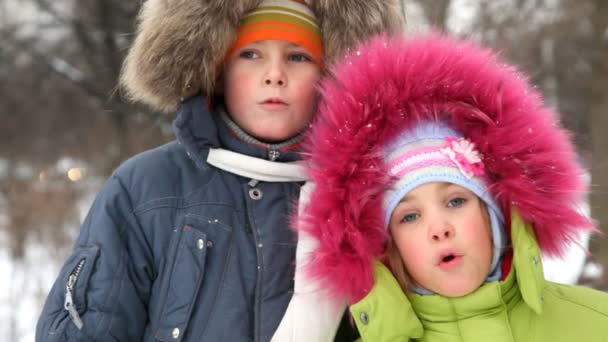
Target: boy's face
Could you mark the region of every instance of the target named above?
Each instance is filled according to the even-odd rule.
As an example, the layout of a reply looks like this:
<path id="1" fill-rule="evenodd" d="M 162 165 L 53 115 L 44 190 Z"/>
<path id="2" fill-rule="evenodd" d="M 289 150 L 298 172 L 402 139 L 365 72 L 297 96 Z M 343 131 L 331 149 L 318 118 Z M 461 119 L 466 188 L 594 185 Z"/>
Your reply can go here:
<path id="1" fill-rule="evenodd" d="M 249 44 L 238 50 L 227 60 L 224 72 L 224 92 L 226 107 L 232 119 L 244 130 L 251 135 L 265 142 L 278 142 L 291 138 L 305 129 L 310 122 L 316 109 L 316 87 L 320 77 L 320 66 L 312 60 L 310 53 L 300 46 L 281 40 L 267 40 Z"/>
<path id="2" fill-rule="evenodd" d="M 487 211 L 481 200 L 473 193 L 465 188 L 454 184 L 441 182 L 433 182 L 419 186 L 407 194 L 397 206 L 391 215 L 389 228 L 407 271 L 416 285 L 448 297 L 459 297 L 470 293 L 482 285 L 489 274 L 492 257 L 492 238 Z"/>

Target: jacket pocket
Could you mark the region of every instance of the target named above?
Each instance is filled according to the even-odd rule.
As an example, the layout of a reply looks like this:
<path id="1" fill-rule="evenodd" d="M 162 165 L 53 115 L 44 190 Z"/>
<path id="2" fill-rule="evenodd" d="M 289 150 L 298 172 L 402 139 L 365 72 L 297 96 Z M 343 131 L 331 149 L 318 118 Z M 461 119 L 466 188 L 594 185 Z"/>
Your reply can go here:
<path id="1" fill-rule="evenodd" d="M 82 330 L 83 324 L 81 317 L 87 309 L 86 294 L 90 279 L 97 259 L 99 255 L 99 247 L 95 245 L 77 248 L 70 259 L 66 263 L 61 274 L 60 289 L 63 295 L 63 307 L 56 315 L 54 320 L 50 326 L 48 333 L 56 336 L 58 332 L 67 329 L 66 324 L 73 324 L 77 330 Z"/>
<path id="2" fill-rule="evenodd" d="M 208 248 L 212 248 L 213 243 L 204 232 L 196 229 L 189 225 L 185 225 L 180 229 L 176 229 L 174 233 L 173 242 L 170 247 L 174 259 L 168 261 L 171 266 L 170 276 L 168 280 L 166 298 L 163 305 L 158 326 L 155 332 L 155 337 L 161 341 L 181 341 L 187 328 L 193 305 L 194 305 L 205 274 L 205 262 Z"/>

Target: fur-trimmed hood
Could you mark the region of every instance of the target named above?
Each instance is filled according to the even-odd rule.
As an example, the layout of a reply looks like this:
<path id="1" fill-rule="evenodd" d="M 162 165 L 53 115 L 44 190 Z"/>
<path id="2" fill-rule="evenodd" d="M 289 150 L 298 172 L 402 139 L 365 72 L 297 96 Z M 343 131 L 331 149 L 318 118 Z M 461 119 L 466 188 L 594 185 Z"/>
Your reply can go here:
<path id="1" fill-rule="evenodd" d="M 136 101 L 140 101 L 159 111 L 168 112 L 174 111 L 181 99 L 202 90 L 206 94 L 212 93 L 225 55 L 235 39 L 241 18 L 259 5 L 260 0 L 149 0 L 144 2 L 138 17 L 138 26 L 135 40 L 124 62 L 120 82 L 128 97 Z M 403 18 L 399 0 L 351 0 L 347 1 L 325 0 L 313 0 L 311 6 L 317 17 L 323 37 L 325 56 L 324 64 L 329 65 L 336 56 L 341 56 L 351 47 L 364 38 L 383 32 L 390 33 L 402 30 Z"/>
<path id="2" fill-rule="evenodd" d="M 316 186 L 305 215 L 297 228 L 311 234 L 320 241 L 308 270 L 335 294 L 349 297 L 351 304 L 363 297 L 373 286 L 372 260 L 383 254 L 388 231 L 382 213 L 382 195 L 388 184 L 387 171 L 382 161 L 382 148 L 401 131 L 419 121 L 438 119 L 445 121 L 469 138 L 483 155 L 491 192 L 508 219 L 511 210 L 517 210 L 521 217 L 532 225 L 542 252 L 551 255 L 560 254 L 580 230 L 593 229 L 593 223 L 577 211 L 574 205 L 585 191 L 581 169 L 576 162 L 576 154 L 567 132 L 560 127 L 557 114 L 543 104 L 539 92 L 513 67 L 500 60 L 494 53 L 471 42 L 461 41 L 437 34 L 415 37 L 378 37 L 358 47 L 357 51 L 335 65 L 332 78 L 322 82 L 322 101 L 314 124 L 309 133 L 306 150 L 310 159 L 309 173 Z"/>

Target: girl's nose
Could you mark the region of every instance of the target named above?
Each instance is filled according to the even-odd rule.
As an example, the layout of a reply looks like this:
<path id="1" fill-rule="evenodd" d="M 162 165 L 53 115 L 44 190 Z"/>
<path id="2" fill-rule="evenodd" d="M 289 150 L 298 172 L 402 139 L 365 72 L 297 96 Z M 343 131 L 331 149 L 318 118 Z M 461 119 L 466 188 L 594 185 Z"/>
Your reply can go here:
<path id="1" fill-rule="evenodd" d="M 443 221 L 439 221 L 434 223 L 429 230 L 429 238 L 433 241 L 438 242 L 450 239 L 454 237 L 455 231 L 452 225 L 447 222 Z"/>

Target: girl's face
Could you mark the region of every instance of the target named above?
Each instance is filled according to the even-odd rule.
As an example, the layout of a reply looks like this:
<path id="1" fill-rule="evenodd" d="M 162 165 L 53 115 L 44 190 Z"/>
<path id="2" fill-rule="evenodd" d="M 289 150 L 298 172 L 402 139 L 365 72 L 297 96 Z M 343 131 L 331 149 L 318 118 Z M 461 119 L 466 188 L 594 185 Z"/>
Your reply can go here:
<path id="1" fill-rule="evenodd" d="M 291 138 L 304 130 L 311 121 L 316 108 L 317 85 L 321 74 L 319 65 L 313 61 L 311 54 L 301 46 L 283 40 L 266 40 L 248 44 L 238 50 L 227 60 L 224 72 L 224 93 L 226 106 L 231 117 L 241 128 L 254 137 L 267 142 L 278 142 Z"/>
<path id="2" fill-rule="evenodd" d="M 483 284 L 489 273 L 492 259 L 492 238 L 488 214 L 484 204 L 474 193 L 458 185 L 442 182 L 433 182 L 419 186 L 407 194 L 396 207 L 390 218 L 389 227 L 394 243 L 398 249 L 406 269 L 415 285 L 448 297 L 458 297 L 471 293 Z"/>

